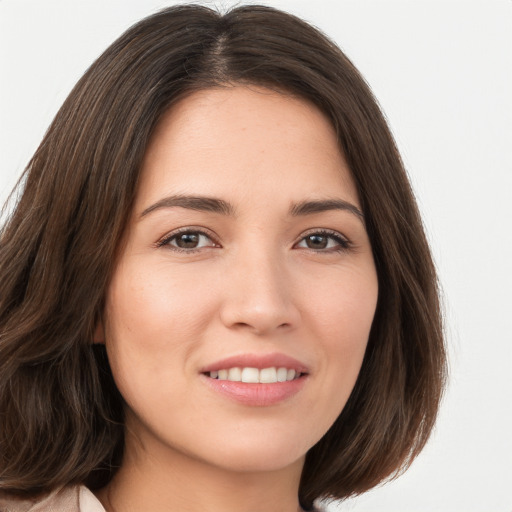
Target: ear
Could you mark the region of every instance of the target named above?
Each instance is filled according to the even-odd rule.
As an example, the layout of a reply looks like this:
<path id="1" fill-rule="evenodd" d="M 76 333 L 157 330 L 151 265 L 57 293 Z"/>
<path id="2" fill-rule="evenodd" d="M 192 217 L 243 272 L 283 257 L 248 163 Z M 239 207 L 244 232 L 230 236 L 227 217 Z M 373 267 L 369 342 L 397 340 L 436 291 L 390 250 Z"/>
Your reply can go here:
<path id="1" fill-rule="evenodd" d="M 100 319 L 97 324 L 94 332 L 93 341 L 94 344 L 104 344 L 105 342 L 105 335 L 103 323 Z"/>

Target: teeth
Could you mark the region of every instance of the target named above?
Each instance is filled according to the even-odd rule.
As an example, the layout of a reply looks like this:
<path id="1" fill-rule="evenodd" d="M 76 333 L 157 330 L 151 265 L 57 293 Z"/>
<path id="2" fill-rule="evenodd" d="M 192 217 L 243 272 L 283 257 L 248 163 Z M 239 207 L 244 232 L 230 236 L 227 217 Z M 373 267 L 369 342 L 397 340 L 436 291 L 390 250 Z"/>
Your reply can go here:
<path id="1" fill-rule="evenodd" d="M 233 381 L 240 381 L 242 376 L 242 373 L 241 368 L 234 367 L 236 368 L 230 368 L 228 371 L 228 380 Z"/>
<path id="2" fill-rule="evenodd" d="M 277 376 L 279 372 L 273 367 L 272 368 L 268 368 L 260 370 L 259 375 L 259 382 L 264 383 L 273 383 L 277 381 L 278 377 Z M 286 373 L 286 368 L 285 371 Z"/>
<path id="3" fill-rule="evenodd" d="M 260 370 L 256 368 L 247 367 L 243 368 L 237 367 L 209 372 L 209 376 L 214 379 L 248 383 L 272 383 L 290 381 L 301 376 L 302 375 L 294 370 L 283 367 L 278 368 L 274 367 L 265 368 Z"/>
<path id="4" fill-rule="evenodd" d="M 277 380 L 278 382 L 282 382 L 286 381 L 287 377 L 287 371 L 289 371 L 285 368 L 279 368 L 277 371 Z"/>
<path id="5" fill-rule="evenodd" d="M 241 381 L 247 383 L 258 383 L 259 381 L 259 370 L 255 368 L 243 368 L 242 372 L 241 373 Z"/>

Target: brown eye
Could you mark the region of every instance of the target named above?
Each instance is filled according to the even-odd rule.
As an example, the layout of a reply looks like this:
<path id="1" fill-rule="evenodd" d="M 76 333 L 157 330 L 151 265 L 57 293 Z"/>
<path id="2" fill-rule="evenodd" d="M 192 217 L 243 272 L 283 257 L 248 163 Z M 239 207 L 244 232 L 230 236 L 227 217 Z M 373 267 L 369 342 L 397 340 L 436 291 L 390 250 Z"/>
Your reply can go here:
<path id="1" fill-rule="evenodd" d="M 342 251 L 350 248 L 350 242 L 340 234 L 336 232 L 316 232 L 306 235 L 297 245 L 297 247 L 324 252 Z"/>
<path id="2" fill-rule="evenodd" d="M 200 231 L 181 231 L 183 232 L 173 234 L 168 237 L 158 244 L 160 247 L 165 246 L 178 251 L 192 251 L 207 247 L 215 247 L 216 245 L 208 235 Z"/>
<path id="3" fill-rule="evenodd" d="M 306 244 L 308 248 L 313 249 L 324 249 L 327 247 L 328 243 L 328 237 L 326 236 L 317 234 L 313 234 L 306 237 L 305 238 Z"/>
<path id="4" fill-rule="evenodd" d="M 196 248 L 199 242 L 200 236 L 198 233 L 184 233 L 175 237 L 176 246 L 185 249 Z"/>

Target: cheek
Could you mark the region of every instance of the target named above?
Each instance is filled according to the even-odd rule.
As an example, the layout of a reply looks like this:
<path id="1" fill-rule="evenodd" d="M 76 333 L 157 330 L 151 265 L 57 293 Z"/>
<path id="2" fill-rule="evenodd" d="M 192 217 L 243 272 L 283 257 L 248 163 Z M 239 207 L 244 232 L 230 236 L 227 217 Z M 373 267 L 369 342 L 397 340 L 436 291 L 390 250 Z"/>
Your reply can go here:
<path id="1" fill-rule="evenodd" d="M 308 294 L 307 303 L 304 307 L 315 331 L 313 335 L 317 341 L 315 348 L 319 358 L 323 362 L 320 371 L 323 389 L 329 390 L 322 405 L 325 410 L 317 415 L 329 418 L 327 422 L 333 422 L 341 412 L 356 382 L 366 350 L 369 335 L 375 312 L 378 292 L 377 277 L 372 265 L 366 272 L 347 272 L 337 280 L 324 281 L 324 287 Z"/>
<path id="2" fill-rule="evenodd" d="M 201 335 L 215 310 L 215 297 L 211 291 L 201 286 L 200 277 L 191 273 L 175 273 L 171 276 L 165 268 L 157 263 L 153 265 L 130 266 L 126 264 L 119 268 L 112 280 L 107 298 L 105 319 L 106 343 L 113 373 L 121 393 L 127 387 L 151 387 L 153 381 L 165 382 L 176 376 L 176 366 L 181 362 L 189 360 L 187 356 L 201 340 Z"/>
<path id="3" fill-rule="evenodd" d="M 311 281 L 308 290 L 303 291 L 304 300 L 302 308 L 311 319 L 316 319 L 315 324 L 321 331 L 324 339 L 333 343 L 333 349 L 354 346 L 366 345 L 376 308 L 378 292 L 378 283 L 373 261 L 369 261 L 365 267 L 343 269 L 329 277 L 316 276 L 315 282 Z M 321 286 L 312 286 L 314 282 L 323 284 Z"/>
<path id="4" fill-rule="evenodd" d="M 109 290 L 106 313 L 112 332 L 123 332 L 136 339 L 135 333 L 147 332 L 150 336 L 144 339 L 144 344 L 160 341 L 166 344 L 181 333 L 197 329 L 209 316 L 213 307 L 214 297 L 209 288 L 204 286 L 200 272 L 170 272 L 165 266 L 157 263 L 153 265 L 138 265 L 133 271 L 126 267 L 120 270 L 118 279 L 115 275 Z"/>

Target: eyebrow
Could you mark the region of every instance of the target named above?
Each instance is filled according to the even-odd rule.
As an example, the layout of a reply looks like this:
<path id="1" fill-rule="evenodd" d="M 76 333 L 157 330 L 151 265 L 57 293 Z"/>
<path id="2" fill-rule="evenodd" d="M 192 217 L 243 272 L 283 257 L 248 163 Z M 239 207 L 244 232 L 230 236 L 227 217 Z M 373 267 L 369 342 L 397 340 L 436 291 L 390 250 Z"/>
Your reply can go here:
<path id="1" fill-rule="evenodd" d="M 199 211 L 214 213 L 229 216 L 235 216 L 236 210 L 233 205 L 226 201 L 215 197 L 178 195 L 174 195 L 163 198 L 144 210 L 141 215 L 141 219 L 156 210 L 166 208 L 179 207 Z M 346 211 L 354 215 L 364 222 L 364 216 L 361 210 L 353 204 L 347 201 L 335 198 L 337 199 L 311 200 L 307 200 L 292 204 L 288 213 L 294 217 L 306 216 L 327 211 L 337 210 Z"/>
<path id="2" fill-rule="evenodd" d="M 143 217 L 158 209 L 166 208 L 179 207 L 194 210 L 222 214 L 222 215 L 233 216 L 235 215 L 235 209 L 231 204 L 221 199 L 211 197 L 197 196 L 174 195 L 172 196 L 166 197 L 158 201 L 144 210 L 140 216 Z"/>
<path id="3" fill-rule="evenodd" d="M 364 216 L 361 210 L 353 204 L 347 201 L 340 199 L 328 199 L 324 200 L 303 201 L 292 205 L 289 213 L 293 216 L 303 216 L 323 212 L 325 211 L 338 210 L 346 211 L 355 215 L 362 221 L 364 221 Z"/>

